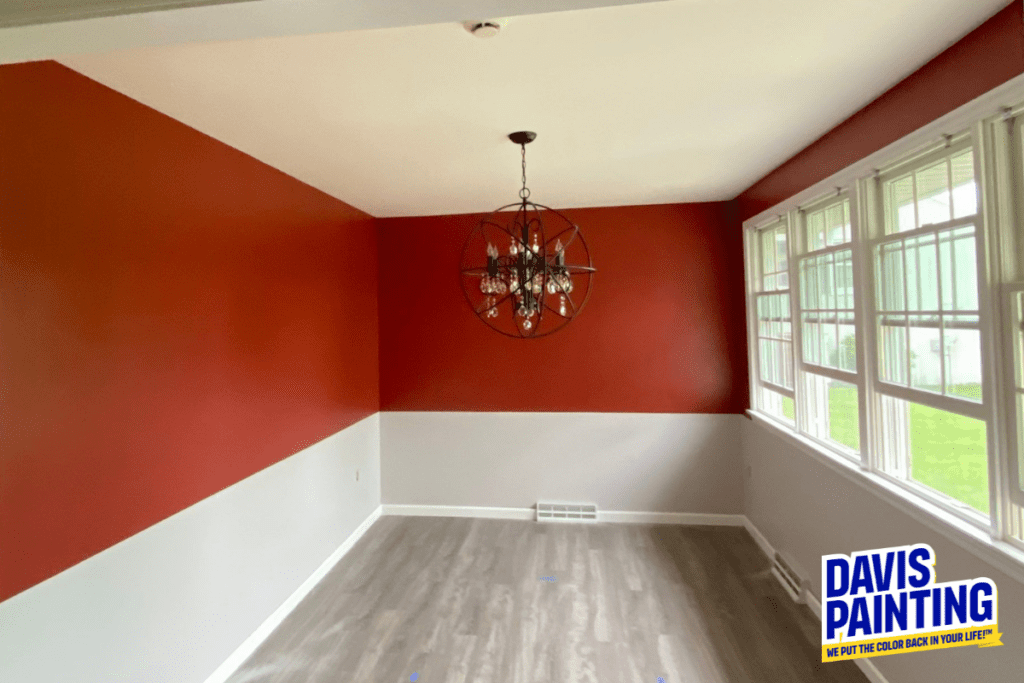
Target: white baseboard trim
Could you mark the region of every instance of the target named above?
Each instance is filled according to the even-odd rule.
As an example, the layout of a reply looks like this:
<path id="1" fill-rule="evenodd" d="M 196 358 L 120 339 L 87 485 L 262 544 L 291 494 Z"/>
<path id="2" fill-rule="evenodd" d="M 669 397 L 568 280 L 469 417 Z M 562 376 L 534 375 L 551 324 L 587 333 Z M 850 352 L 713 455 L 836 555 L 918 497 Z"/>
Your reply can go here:
<path id="1" fill-rule="evenodd" d="M 598 511 L 598 522 L 613 523 L 635 523 L 658 524 L 727 526 L 744 526 L 746 518 L 742 515 L 731 514 L 619 511 Z M 467 506 L 446 506 L 386 504 L 382 506 L 384 515 L 404 516 L 455 517 L 520 520 L 533 521 L 536 515 L 534 508 L 514 508 Z"/>
<path id="2" fill-rule="evenodd" d="M 753 538 L 756 543 L 761 549 L 764 554 L 770 558 L 773 558 L 775 551 L 773 547 L 759 530 L 757 527 L 752 524 L 748 518 L 744 517 L 744 526 Z"/>
<path id="3" fill-rule="evenodd" d="M 775 549 L 755 525 L 743 515 L 743 525 L 753 538 L 764 554 L 771 560 L 775 557 Z M 889 683 L 869 658 L 858 658 L 853 661 L 871 683 Z M 820 621 L 822 614 L 822 607 L 818 598 L 808 591 L 805 591 L 805 603 Z"/>
<path id="4" fill-rule="evenodd" d="M 248 638 L 206 679 L 205 683 L 224 683 L 284 620 L 369 529 L 382 515 L 382 506 L 378 506 L 350 535 Z"/>
<path id="5" fill-rule="evenodd" d="M 528 508 L 483 507 L 463 506 L 413 505 L 390 504 L 383 504 L 383 515 L 390 516 L 458 517 L 518 520 L 534 520 L 536 514 L 534 509 Z"/>
<path id="6" fill-rule="evenodd" d="M 820 602 L 817 597 L 813 595 L 810 591 L 806 591 L 805 597 L 805 602 L 819 620 L 822 618 L 822 607 Z"/>
<path id="7" fill-rule="evenodd" d="M 617 523 L 661 524 L 719 526 L 744 526 L 745 516 L 736 514 L 656 512 L 612 511 L 598 511 L 598 522 Z"/>

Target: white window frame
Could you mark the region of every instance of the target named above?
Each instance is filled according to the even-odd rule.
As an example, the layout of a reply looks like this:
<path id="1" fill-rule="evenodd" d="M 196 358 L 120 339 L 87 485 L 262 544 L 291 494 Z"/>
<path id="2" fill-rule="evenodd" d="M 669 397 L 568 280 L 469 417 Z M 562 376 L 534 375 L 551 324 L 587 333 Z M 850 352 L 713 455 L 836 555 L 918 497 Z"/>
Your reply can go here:
<path id="1" fill-rule="evenodd" d="M 807 438 L 831 450 L 836 454 L 860 463 L 864 452 L 863 444 L 867 434 L 866 425 L 862 419 L 858 419 L 860 451 L 849 449 L 838 443 L 817 438 L 810 431 L 807 423 L 808 411 L 803 399 L 803 374 L 813 374 L 856 385 L 858 390 L 858 409 L 860 410 L 864 393 L 860 386 L 859 376 L 863 367 L 858 350 L 855 364 L 857 368 L 854 372 L 807 362 L 803 353 L 803 315 L 800 273 L 800 265 L 803 261 L 825 254 L 851 250 L 853 257 L 854 289 L 854 320 L 856 345 L 858 349 L 862 346 L 862 320 L 859 308 L 860 301 L 857 251 L 854 246 L 858 239 L 855 202 L 848 189 L 836 188 L 831 193 L 802 205 L 795 210 L 790 237 L 790 257 L 792 267 L 790 277 L 793 324 L 794 388 L 802 395 L 795 408 L 797 431 Z M 852 241 L 812 250 L 807 249 L 807 215 L 818 211 L 849 200 Z"/>
<path id="2" fill-rule="evenodd" d="M 774 217 L 751 229 L 746 231 L 744 243 L 747 263 L 753 276 L 747 278 L 748 316 L 748 325 L 752 335 L 749 347 L 749 360 L 753 375 L 750 390 L 751 406 L 758 406 L 766 416 L 783 424 L 787 424 L 783 419 L 772 413 L 763 410 L 759 388 L 767 389 L 795 401 L 796 381 L 796 370 L 793 361 L 793 350 L 797 343 L 795 324 L 792 318 L 793 302 L 793 248 L 791 242 L 790 215 Z M 760 336 L 757 302 L 760 297 L 784 294 L 789 295 L 791 332 L 789 361 L 794 383 L 794 389 L 761 380 Z M 763 290 L 763 279 L 761 253 L 761 235 L 767 231 L 773 231 L 780 228 L 785 229 L 787 236 L 787 259 L 788 285 L 786 289 Z M 756 255 L 755 263 L 750 260 Z"/>
<path id="3" fill-rule="evenodd" d="M 999 360 L 1001 366 L 995 389 L 1000 399 L 998 419 L 1003 426 L 1000 445 L 1006 456 L 998 465 L 998 474 L 1003 477 L 1009 500 L 1005 502 L 1024 508 L 1024 486 L 1021 481 L 1020 465 L 1024 455 L 1024 425 L 1016 404 L 1024 384 L 1024 359 L 1020 358 L 1017 342 L 1018 326 L 1024 326 L 1016 311 L 1017 297 L 1024 297 L 1024 101 L 1015 106 L 1004 108 L 999 116 L 989 118 L 982 126 L 988 134 L 988 172 L 993 181 L 993 192 L 986 203 L 993 222 L 992 241 L 997 245 L 991 266 L 995 273 L 993 311 L 1003 333 L 995 341 L 993 352 Z M 1006 538 L 1024 549 L 1024 528 L 1016 536 L 1004 534 Z M 1003 505 L 1004 530 L 1012 524 L 1010 506 Z"/>
<path id="4" fill-rule="evenodd" d="M 1024 315 L 1018 315 L 1017 297 L 1024 299 L 1024 284 L 1012 284 L 1004 288 L 1006 307 L 1004 311 L 1005 318 L 1009 323 L 1005 343 L 1007 372 L 1004 376 L 1005 416 L 1007 451 L 1007 471 L 1011 500 L 1024 508 L 1024 492 L 1021 480 L 1020 454 L 1024 440 L 1024 417 L 1018 407 L 1018 402 L 1024 402 L 1024 383 L 1019 382 L 1024 373 L 1024 362 L 1017 353 L 1018 334 L 1024 335 Z"/>
<path id="5" fill-rule="evenodd" d="M 882 429 L 883 397 L 890 397 L 975 419 L 985 423 L 987 441 L 990 515 L 986 516 L 960 501 L 916 481 L 910 476 L 905 478 L 886 471 L 878 459 L 873 460 L 868 469 L 917 495 L 924 497 L 950 513 L 980 527 L 992 527 L 992 532 L 997 531 L 991 521 L 997 514 L 998 501 L 993 498 L 996 460 L 997 422 L 994 414 L 993 361 L 989 346 L 993 328 L 988 316 L 990 292 L 986 254 L 985 223 L 982 198 L 985 192 L 979 136 L 971 131 L 964 131 L 954 136 L 947 135 L 930 146 L 858 182 L 859 191 L 866 194 L 874 190 L 873 208 L 877 211 L 873 221 L 865 221 L 863 233 L 871 237 L 862 241 L 862 258 L 871 263 L 866 300 L 870 299 L 874 309 L 878 282 L 875 275 L 876 250 L 883 245 L 973 224 L 975 228 L 979 328 L 981 332 L 981 369 L 983 396 L 980 403 L 941 394 L 936 394 L 909 386 L 902 386 L 882 381 L 878 360 L 868 366 L 873 385 L 869 397 L 872 416 L 872 453 L 880 455 L 884 450 Z M 927 166 L 939 159 L 970 147 L 974 151 L 975 181 L 979 191 L 978 213 L 974 216 L 921 226 L 912 230 L 885 234 L 884 200 L 881 195 L 883 184 L 888 178 Z M 874 359 L 878 357 L 878 310 L 872 310 L 872 316 L 865 324 L 865 339 Z M 907 315 L 908 311 L 893 315 Z M 944 357 L 939 366 L 944 366 Z"/>
<path id="6" fill-rule="evenodd" d="M 1017 425 L 1014 377 L 1016 358 L 1011 343 L 1012 295 L 1024 290 L 1024 146 L 1024 74 L 744 222 L 744 243 L 747 273 L 748 335 L 752 373 L 750 377 L 751 418 L 785 435 L 806 452 L 940 532 L 963 547 L 1024 581 L 1024 529 L 1024 494 L 1017 473 L 1024 425 Z M 937 226 L 885 236 L 883 216 L 870 213 L 883 210 L 878 177 L 883 173 L 968 139 L 974 152 L 975 178 L 979 194 L 978 215 L 974 221 L 978 271 L 981 342 L 982 402 L 977 402 L 889 384 L 880 388 L 875 302 L 874 246 L 879 242 L 932 232 Z M 807 254 L 801 208 L 838 194 L 849 195 L 854 268 L 857 374 L 852 378 L 845 371 L 835 378 L 857 385 L 861 436 L 859 457 L 851 462 L 851 454 L 831 443 L 811 438 L 805 433 L 800 390 L 804 371 L 834 377 L 833 369 L 802 363 L 799 263 Z M 879 397 L 888 395 L 985 420 L 988 445 L 990 516 L 986 516 L 926 486 L 887 475 L 876 461 L 881 448 Z M 759 250 L 753 235 L 757 229 L 784 218 L 788 227 L 794 392 L 796 425 L 792 426 L 763 413 L 758 407 L 760 384 L 754 300 Z M 1007 242 L 1015 243 L 1013 258 L 1007 258 Z M 1008 127 L 1007 117 L 1017 125 Z"/>

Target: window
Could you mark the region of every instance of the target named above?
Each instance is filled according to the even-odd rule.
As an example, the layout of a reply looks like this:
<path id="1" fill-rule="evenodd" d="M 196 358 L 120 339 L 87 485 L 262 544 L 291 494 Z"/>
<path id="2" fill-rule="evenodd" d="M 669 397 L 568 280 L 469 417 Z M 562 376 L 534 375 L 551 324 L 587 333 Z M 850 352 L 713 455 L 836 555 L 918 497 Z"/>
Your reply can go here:
<path id="1" fill-rule="evenodd" d="M 909 483 L 940 494 L 963 511 L 973 511 L 987 515 L 989 511 L 987 436 L 985 421 L 934 408 L 923 403 L 907 401 L 889 396 L 879 396 L 882 440 L 879 463 L 881 471 Z"/>
<path id="2" fill-rule="evenodd" d="M 817 440 L 828 442 L 852 455 L 859 451 L 858 389 L 856 385 L 857 359 L 856 326 L 852 234 L 849 199 L 843 193 L 817 202 L 799 212 L 804 226 L 804 254 L 798 260 L 798 277 L 801 346 L 800 367 L 802 404 L 801 431 Z"/>
<path id="3" fill-rule="evenodd" d="M 783 223 L 760 230 L 760 250 L 763 268 L 761 290 L 766 291 L 785 290 L 789 288 L 788 279 L 788 269 L 787 226 Z"/>
<path id="4" fill-rule="evenodd" d="M 758 404 L 763 411 L 792 424 L 795 417 L 793 386 L 792 346 L 793 342 L 791 306 L 789 286 L 788 227 L 786 221 L 779 221 L 756 232 L 759 252 L 761 256 L 761 272 L 756 300 L 758 365 L 760 384 Z"/>
<path id="5" fill-rule="evenodd" d="M 785 293 L 762 294 L 758 299 L 760 377 L 762 381 L 766 408 L 770 404 L 769 412 L 792 422 L 794 416 L 792 393 L 793 388 L 791 355 L 792 335 L 789 294 Z"/>
<path id="6" fill-rule="evenodd" d="M 955 219 L 973 216 L 977 213 L 977 192 L 974 180 L 974 161 L 972 149 L 966 148 L 919 165 L 911 171 L 901 173 L 887 182 L 884 194 L 886 217 L 886 234 L 908 231 L 925 226 L 942 223 Z"/>
<path id="7" fill-rule="evenodd" d="M 860 450 L 858 390 L 855 384 L 808 372 L 803 374 L 804 379 L 803 394 L 805 398 L 803 404 L 806 409 L 805 432 L 819 441 L 826 441 L 850 451 L 851 456 Z"/>
<path id="8" fill-rule="evenodd" d="M 939 160 L 927 160 L 918 170 L 881 181 L 886 202 L 885 238 L 876 248 L 876 300 L 880 371 L 881 381 L 981 402 L 981 363 L 978 278 L 976 238 L 977 204 L 971 147 L 954 152 L 944 152 Z M 909 229 L 914 231 L 912 236 L 900 236 Z"/>
<path id="9" fill-rule="evenodd" d="M 877 461 L 882 472 L 939 497 L 961 512 L 989 515 L 988 455 L 985 413 L 976 408 L 982 401 L 982 336 L 979 297 L 977 186 L 974 180 L 974 157 L 970 139 L 949 145 L 877 178 L 884 202 L 883 236 L 875 241 L 874 252 L 878 395 L 882 457 Z"/>
<path id="10" fill-rule="evenodd" d="M 852 254 L 852 250 L 846 249 L 839 251 L 806 258 L 800 262 L 800 290 L 802 322 L 803 359 L 807 363 L 856 373 L 856 354 Z"/>
<path id="11" fill-rule="evenodd" d="M 773 209 L 775 218 L 750 220 L 746 239 L 752 363 L 759 365 L 751 375 L 752 410 L 773 417 L 773 427 L 796 435 L 820 452 L 856 463 L 882 494 L 924 502 L 960 529 L 965 521 L 990 532 L 994 543 L 1011 543 L 1024 550 L 1024 84 L 1016 86 L 1021 105 L 1010 113 L 979 110 L 973 126 L 951 136 L 922 131 L 901 142 L 906 156 L 878 154 Z"/>
<path id="12" fill-rule="evenodd" d="M 969 225 L 886 242 L 876 248 L 876 297 L 878 316 L 880 373 L 881 381 L 981 402 L 981 359 L 975 226 Z"/>
<path id="13" fill-rule="evenodd" d="M 826 206 L 806 213 L 805 221 L 808 251 L 817 251 L 827 247 L 850 243 L 852 239 L 849 199 L 842 199 L 829 202 Z"/>

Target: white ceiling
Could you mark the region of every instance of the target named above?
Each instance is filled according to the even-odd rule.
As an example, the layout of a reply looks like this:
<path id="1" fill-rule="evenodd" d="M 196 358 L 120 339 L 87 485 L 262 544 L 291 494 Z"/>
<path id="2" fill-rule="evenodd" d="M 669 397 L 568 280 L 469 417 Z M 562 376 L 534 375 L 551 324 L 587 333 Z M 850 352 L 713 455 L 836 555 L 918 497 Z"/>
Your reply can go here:
<path id="1" fill-rule="evenodd" d="M 93 17 L 106 16 L 172 9 L 222 3 L 252 1 L 254 0 L 32 0 L 28 2 L 16 0 L 0 4 L 0 26 L 20 26 Z"/>
<path id="2" fill-rule="evenodd" d="M 375 216 L 425 215 L 485 211 L 515 200 L 519 181 L 519 151 L 504 136 L 518 129 L 536 130 L 539 139 L 528 147 L 528 177 L 534 200 L 556 207 L 601 206 L 729 199 L 1002 8 L 1006 0 L 714 0 L 679 0 L 524 16 L 510 19 L 499 37 L 488 40 L 474 38 L 458 23 L 162 47 L 61 59 L 65 64 Z"/>
<path id="3" fill-rule="evenodd" d="M 385 0 L 196 0 L 0 0 L 0 64 L 57 58 L 64 55 L 97 53 L 153 46 L 411 26 L 517 15 L 649 2 L 661 0 Z"/>

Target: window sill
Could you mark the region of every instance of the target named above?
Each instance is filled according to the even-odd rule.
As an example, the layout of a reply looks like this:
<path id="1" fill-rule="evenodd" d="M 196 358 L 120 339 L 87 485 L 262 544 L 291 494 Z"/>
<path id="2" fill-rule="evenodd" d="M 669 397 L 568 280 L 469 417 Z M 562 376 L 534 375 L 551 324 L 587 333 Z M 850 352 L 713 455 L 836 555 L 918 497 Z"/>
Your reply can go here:
<path id="1" fill-rule="evenodd" d="M 864 470 L 857 464 L 829 451 L 772 418 L 754 410 L 747 410 L 747 414 L 758 427 L 780 437 L 847 479 L 906 513 L 914 519 L 941 534 L 947 539 L 1021 583 L 1024 583 L 1024 551 L 1004 541 L 993 540 L 987 531 L 928 501 L 875 473 Z"/>

